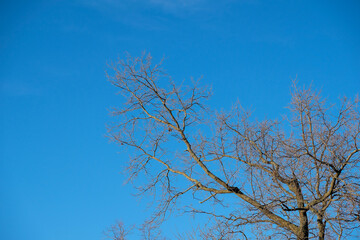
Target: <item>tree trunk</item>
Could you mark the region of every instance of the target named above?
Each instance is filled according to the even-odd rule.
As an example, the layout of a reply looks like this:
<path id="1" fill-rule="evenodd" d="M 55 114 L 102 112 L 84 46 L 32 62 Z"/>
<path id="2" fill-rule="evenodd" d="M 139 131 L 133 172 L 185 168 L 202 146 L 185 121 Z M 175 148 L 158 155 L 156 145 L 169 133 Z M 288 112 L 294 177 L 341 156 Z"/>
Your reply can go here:
<path id="1" fill-rule="evenodd" d="M 300 212 L 299 210 L 300 219 L 300 223 L 299 230 L 297 238 L 297 240 L 308 240 L 309 238 L 309 227 L 307 215 L 307 211 L 305 210 L 301 210 Z"/>
<path id="2" fill-rule="evenodd" d="M 317 222 L 319 233 L 319 240 L 324 240 L 325 238 L 325 230 L 326 222 L 322 221 L 322 219 L 318 218 Z"/>

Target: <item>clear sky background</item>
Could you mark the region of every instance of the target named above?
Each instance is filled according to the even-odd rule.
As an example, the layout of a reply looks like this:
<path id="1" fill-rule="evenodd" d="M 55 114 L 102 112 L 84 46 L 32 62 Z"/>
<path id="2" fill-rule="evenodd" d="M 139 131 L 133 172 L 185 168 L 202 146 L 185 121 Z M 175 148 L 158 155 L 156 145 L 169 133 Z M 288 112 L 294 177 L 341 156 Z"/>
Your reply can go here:
<path id="1" fill-rule="evenodd" d="M 130 224 L 139 223 L 152 212 L 146 210 L 147 201 L 135 199 L 131 185 L 123 185 L 126 177 L 120 174 L 128 155 L 107 140 L 105 124 L 111 121 L 107 110 L 113 106 L 120 106 L 123 100 L 105 78 L 106 63 L 125 56 L 126 51 L 135 56 L 146 50 L 157 59 L 166 58 L 164 68 L 177 81 L 203 76 L 203 83 L 212 86 L 214 95 L 210 103 L 213 108 L 230 107 L 238 98 L 244 107 L 252 107 L 260 117 L 276 117 L 284 112 L 290 98 L 291 79 L 297 77 L 301 84 L 312 84 L 318 89 L 322 89 L 323 95 L 332 100 L 344 95 L 353 96 L 360 91 L 360 1 L 228 0 L 68 0 L 55 0 L 35 1 L 0 1 L 1 154 L 0 177 L 1 194 L 0 199 L 0 238 L 6 240 L 91 240 L 102 239 L 102 231 L 117 220 Z M 165 233 L 178 229 L 181 224 L 176 219 L 168 223 L 169 228 Z"/>

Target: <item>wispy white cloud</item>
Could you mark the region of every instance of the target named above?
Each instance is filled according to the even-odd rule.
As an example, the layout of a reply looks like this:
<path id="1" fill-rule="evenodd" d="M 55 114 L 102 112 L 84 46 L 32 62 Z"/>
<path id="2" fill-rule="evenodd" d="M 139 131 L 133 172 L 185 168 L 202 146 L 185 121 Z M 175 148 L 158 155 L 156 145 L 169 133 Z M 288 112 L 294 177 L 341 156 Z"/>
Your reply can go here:
<path id="1" fill-rule="evenodd" d="M 165 10 L 188 9 L 193 8 L 197 8 L 206 3 L 206 0 L 150 0 L 150 3 L 161 7 Z"/>
<path id="2" fill-rule="evenodd" d="M 196 12 L 205 10 L 212 6 L 216 5 L 220 5 L 232 2 L 233 0 L 223 0 L 219 1 L 211 0 L 124 0 L 120 1 L 116 0 L 77 0 L 82 4 L 91 7 L 99 9 L 110 8 L 114 10 L 122 10 L 126 9 L 132 11 L 141 9 L 152 8 L 156 8 L 160 9 L 165 12 L 177 14 L 182 13 Z M 244 1 L 257 1 L 255 0 L 241 0 Z"/>
<path id="3" fill-rule="evenodd" d="M 169 24 L 173 19 L 168 18 L 168 14 L 174 16 L 175 18 L 186 19 L 190 17 L 194 17 L 206 23 L 206 18 L 224 14 L 229 10 L 231 5 L 235 3 L 249 5 L 258 4 L 260 0 L 120 0 L 77 0 L 79 4 L 96 10 L 103 13 L 105 15 L 128 26 L 150 30 L 161 31 L 168 28 L 171 24 Z"/>
<path id="4" fill-rule="evenodd" d="M 38 95 L 42 92 L 41 91 L 40 89 L 30 85 L 23 82 L 6 81 L 2 81 L 4 82 L 1 82 L 0 87 L 1 94 L 2 94 L 5 96 L 16 96 L 14 97 L 23 96 L 31 96 Z"/>
<path id="5" fill-rule="evenodd" d="M 115 21 L 123 23 L 124 25 L 131 26 L 137 28 L 141 28 L 149 30 L 157 30 L 162 28 L 163 26 L 161 19 L 161 16 L 152 16 L 148 13 L 148 9 L 158 5 L 152 3 L 152 0 L 124 0 L 120 1 L 116 0 L 78 0 L 78 3 L 83 6 L 89 8 L 94 9 L 109 18 Z"/>
<path id="6" fill-rule="evenodd" d="M 163 10 L 173 12 L 181 10 L 186 11 L 194 12 L 207 10 L 211 8 L 216 8 L 230 4 L 235 3 L 239 4 L 252 5 L 259 5 L 261 0 L 134 0 L 132 1 L 145 2 L 149 2 L 154 5 L 157 6 L 161 7 Z"/>

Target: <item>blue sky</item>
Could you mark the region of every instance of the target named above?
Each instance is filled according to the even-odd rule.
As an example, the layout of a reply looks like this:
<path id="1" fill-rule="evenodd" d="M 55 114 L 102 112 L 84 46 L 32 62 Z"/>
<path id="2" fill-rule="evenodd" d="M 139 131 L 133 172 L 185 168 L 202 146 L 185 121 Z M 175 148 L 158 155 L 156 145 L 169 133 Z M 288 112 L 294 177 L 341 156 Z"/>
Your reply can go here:
<path id="1" fill-rule="evenodd" d="M 290 98 L 291 79 L 297 78 L 301 84 L 312 84 L 331 100 L 335 100 L 340 96 L 354 96 L 360 89 L 360 6 L 359 1 L 301 1 L 225 0 L 221 1 L 199 0 L 119 0 L 76 0 L 71 1 L 49 0 L 45 1 L 9 1 L 0 3 L 1 162 L 0 169 L 1 196 L 0 201 L 0 235 L 3 240 L 25 240 L 102 239 L 102 231 L 117 220 L 130 224 L 139 223 L 152 213 L 147 210 L 148 200 L 134 197 L 131 185 L 123 185 L 126 177 L 120 173 L 129 154 L 107 140 L 105 124 L 112 121 L 107 112 L 109 108 L 123 104 L 121 96 L 115 95 L 116 91 L 105 78 L 106 64 L 124 56 L 126 51 L 137 57 L 145 49 L 158 60 L 165 56 L 164 67 L 176 82 L 201 77 L 204 84 L 212 86 L 214 97 L 209 101 L 213 108 L 229 108 L 237 99 L 246 107 L 252 107 L 259 117 L 276 117 L 286 112 L 285 108 Z M 168 223 L 169 232 L 178 229 L 175 218 Z"/>

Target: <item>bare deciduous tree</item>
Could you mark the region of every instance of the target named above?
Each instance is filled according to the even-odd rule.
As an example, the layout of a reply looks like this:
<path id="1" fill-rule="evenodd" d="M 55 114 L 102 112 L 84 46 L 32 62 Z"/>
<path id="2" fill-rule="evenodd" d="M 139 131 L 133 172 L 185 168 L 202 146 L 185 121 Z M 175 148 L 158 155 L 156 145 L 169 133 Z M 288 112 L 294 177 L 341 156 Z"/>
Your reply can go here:
<path id="1" fill-rule="evenodd" d="M 137 229 L 135 225 L 131 226 L 127 226 L 122 222 L 119 222 L 119 221 L 112 225 L 104 232 L 105 240 L 127 240 L 129 235 L 130 235 L 135 233 L 140 234 L 142 240 L 166 240 L 166 238 L 162 236 L 160 229 L 156 225 L 155 227 L 155 222 L 151 221 L 146 221 L 138 228 Z"/>
<path id="2" fill-rule="evenodd" d="M 131 231 L 131 229 L 126 228 L 122 222 L 117 222 L 117 223 L 111 226 L 104 233 L 105 236 L 107 240 L 126 240 Z"/>
<path id="3" fill-rule="evenodd" d="M 360 117 L 357 98 L 353 100 L 344 98 L 338 107 L 330 105 L 315 92 L 308 88 L 300 88 L 294 83 L 288 117 L 280 121 L 267 120 L 257 121 L 237 103 L 231 112 L 214 113 L 205 106 L 205 102 L 209 95 L 208 89 L 199 87 L 196 82 L 191 86 L 178 86 L 161 70 L 161 64 L 151 64 L 151 55 L 145 55 L 139 58 L 132 58 L 112 64 L 108 77 L 111 82 L 128 101 L 121 109 L 114 109 L 113 115 L 120 118 L 109 130 L 111 138 L 119 144 L 133 149 L 134 156 L 130 159 L 128 169 L 131 180 L 141 174 L 147 177 L 147 185 L 139 187 L 141 193 L 152 191 L 161 192 L 158 208 L 153 219 L 161 221 L 167 213 L 173 209 L 181 198 L 189 196 L 195 201 L 186 210 L 193 213 L 206 214 L 214 219 L 215 226 L 223 226 L 224 234 L 220 239 L 227 239 L 226 234 L 242 233 L 241 226 L 256 226 L 260 238 L 276 236 L 276 239 L 343 239 L 359 226 L 360 200 L 359 182 L 360 172 L 359 165 L 360 155 L 359 151 Z M 210 211 L 209 205 L 214 206 Z"/>

